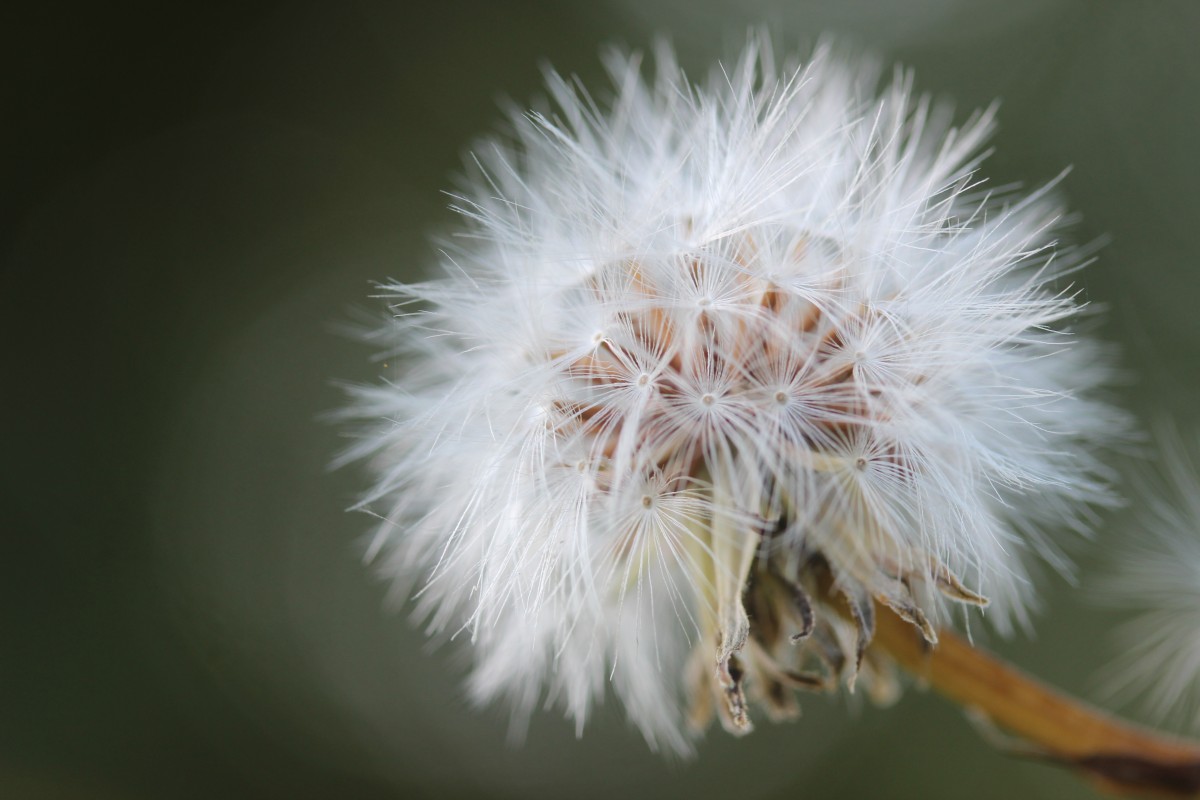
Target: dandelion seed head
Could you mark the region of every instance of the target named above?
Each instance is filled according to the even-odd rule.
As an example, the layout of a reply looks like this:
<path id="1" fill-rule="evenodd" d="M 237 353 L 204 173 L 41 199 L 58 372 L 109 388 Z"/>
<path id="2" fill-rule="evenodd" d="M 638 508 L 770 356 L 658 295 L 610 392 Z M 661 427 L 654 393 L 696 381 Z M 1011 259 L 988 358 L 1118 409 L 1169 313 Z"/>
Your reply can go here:
<path id="1" fill-rule="evenodd" d="M 553 109 L 513 116 L 510 133 L 480 145 L 454 205 L 463 226 L 446 246 L 441 276 L 425 283 L 387 285 L 398 306 L 390 335 L 410 366 L 400 383 L 359 390 L 351 414 L 373 421 L 351 455 L 370 457 L 377 481 L 363 502 L 384 519 L 377 536 L 383 574 L 411 584 L 432 633 L 469 635 L 475 663 L 468 688 L 479 703 L 507 699 L 520 722 L 541 702 L 559 705 L 580 727 L 609 685 L 652 747 L 682 753 L 715 716 L 731 733 L 747 732 L 755 704 L 777 719 L 796 715 L 794 689 L 856 684 L 883 698 L 890 683 L 887 659 L 868 648 L 875 603 L 898 613 L 930 637 L 954 605 L 991 603 L 989 617 L 1001 630 L 1028 620 L 1028 560 L 1055 556 L 1052 528 L 1087 525 L 1080 506 L 1107 502 L 1107 474 L 1095 455 L 1124 426 L 1121 416 L 1093 396 L 1107 376 L 1102 350 L 1067 327 L 1080 308 L 1062 278 L 1080 259 L 1055 241 L 1060 212 L 1046 190 L 1019 197 L 988 194 L 976 172 L 993 119 L 988 110 L 953 128 L 948 113 L 913 92 L 906 73 L 876 97 L 876 75 L 821 47 L 805 62 L 776 63 L 764 36 L 756 36 L 738 61 L 697 84 L 686 79 L 667 46 L 659 47 L 651 77 L 637 54 L 609 56 L 613 93 L 602 102 L 554 72 L 547 79 Z M 849 621 L 825 608 L 831 594 L 847 598 Z"/>
<path id="2" fill-rule="evenodd" d="M 1112 695 L 1143 698 L 1152 716 L 1200 731 L 1200 470 L 1200 436 L 1184 437 L 1173 425 L 1159 425 L 1156 450 L 1161 456 L 1155 468 L 1140 475 L 1138 496 L 1144 500 L 1137 522 L 1140 536 L 1128 537 L 1114 555 L 1113 571 L 1104 585 L 1101 598 L 1114 605 L 1135 611 L 1132 617 L 1115 628 L 1112 637 L 1118 653 L 1102 673 L 1103 684 Z"/>

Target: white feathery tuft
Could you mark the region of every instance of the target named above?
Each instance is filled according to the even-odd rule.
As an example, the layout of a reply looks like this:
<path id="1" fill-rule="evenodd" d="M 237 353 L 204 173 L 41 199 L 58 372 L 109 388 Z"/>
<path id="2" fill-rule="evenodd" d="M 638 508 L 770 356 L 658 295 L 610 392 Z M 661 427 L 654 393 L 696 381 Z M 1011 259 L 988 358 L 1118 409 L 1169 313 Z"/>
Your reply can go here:
<path id="1" fill-rule="evenodd" d="M 403 356 L 401 381 L 356 391 L 350 415 L 371 421 L 349 456 L 370 458 L 377 482 L 361 503 L 382 518 L 371 553 L 388 577 L 412 584 L 431 633 L 469 636 L 475 657 L 469 692 L 480 703 L 506 698 L 521 721 L 543 700 L 558 704 L 581 727 L 609 683 L 651 746 L 682 753 L 715 711 L 734 733 L 750 729 L 745 693 L 780 718 L 795 712 L 789 691 L 815 663 L 833 678 L 885 672 L 868 652 L 871 608 L 877 599 L 929 632 L 955 601 L 990 606 L 989 617 L 1000 629 L 1027 622 L 1032 600 L 1026 562 L 1040 555 L 1062 564 L 1050 534 L 1065 525 L 1086 529 L 1086 505 L 1109 503 L 1108 475 L 1094 454 L 1125 427 L 1123 416 L 1095 398 L 1107 375 L 1104 350 L 1068 327 L 1081 308 L 1064 278 L 1082 259 L 1055 239 L 1062 213 L 1045 188 L 1025 197 L 986 192 L 976 171 L 994 120 L 991 108 L 953 128 L 949 111 L 911 93 L 911 75 L 902 72 L 876 97 L 877 70 L 858 69 L 821 46 L 806 63 L 777 66 L 765 36 L 755 36 L 738 62 L 693 85 L 663 45 L 648 79 L 637 55 L 610 55 L 613 95 L 602 103 L 553 71 L 547 77 L 553 109 L 513 116 L 511 133 L 482 144 L 453 203 L 463 227 L 444 249 L 440 278 L 417 284 L 387 284 L 397 315 L 383 339 Z M 856 631 L 818 608 L 820 574 L 857 605 Z"/>
<path id="2" fill-rule="evenodd" d="M 1103 599 L 1112 604 L 1136 611 L 1134 616 L 1114 629 L 1113 639 L 1119 653 L 1102 671 L 1103 684 L 1115 696 L 1142 695 L 1151 714 L 1160 720 L 1177 722 L 1200 731 L 1200 470 L 1200 436 L 1193 435 L 1190 441 L 1169 424 L 1162 424 L 1157 434 L 1158 470 L 1141 475 L 1139 497 L 1144 499 L 1137 537 L 1127 537 L 1113 559 L 1115 570 L 1103 587 Z"/>

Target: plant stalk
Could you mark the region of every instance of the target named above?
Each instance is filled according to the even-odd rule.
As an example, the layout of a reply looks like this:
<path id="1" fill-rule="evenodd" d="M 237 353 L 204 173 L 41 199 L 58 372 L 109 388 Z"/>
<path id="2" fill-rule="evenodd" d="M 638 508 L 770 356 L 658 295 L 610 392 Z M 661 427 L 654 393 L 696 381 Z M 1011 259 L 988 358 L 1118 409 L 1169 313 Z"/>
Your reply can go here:
<path id="1" fill-rule="evenodd" d="M 927 644 L 915 627 L 881 606 L 878 610 L 874 646 L 881 647 L 902 667 L 952 701 L 984 716 L 988 721 L 1030 746 L 1021 751 L 1070 767 L 1112 794 L 1136 797 L 1200 798 L 1200 743 L 1169 737 L 1118 719 L 1054 689 L 971 644 L 950 630 L 940 630 L 936 646 Z"/>

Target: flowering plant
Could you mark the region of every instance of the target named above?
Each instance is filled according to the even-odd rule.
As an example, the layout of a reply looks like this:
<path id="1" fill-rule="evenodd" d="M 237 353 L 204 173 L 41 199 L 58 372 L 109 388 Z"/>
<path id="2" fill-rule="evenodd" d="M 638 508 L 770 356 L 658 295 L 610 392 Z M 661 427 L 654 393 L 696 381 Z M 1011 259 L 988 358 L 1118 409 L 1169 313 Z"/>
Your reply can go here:
<path id="1" fill-rule="evenodd" d="M 363 501 L 383 519 L 370 550 L 390 578 L 418 583 L 418 608 L 435 633 L 469 632 L 475 658 L 469 691 L 480 703 L 507 697 L 519 722 L 543 699 L 562 705 L 580 729 L 609 682 L 650 745 L 685 754 L 714 715 L 734 734 L 749 731 L 754 703 L 774 719 L 795 716 L 794 690 L 862 686 L 881 703 L 896 694 L 895 663 L 935 678 L 950 663 L 947 692 L 1113 785 L 1143 785 L 1101 759 L 1135 758 L 1106 744 L 1065 745 L 1076 734 L 1004 715 L 1012 700 L 989 660 L 947 631 L 954 608 L 987 608 L 987 620 L 1003 632 L 1029 621 L 1032 561 L 1067 568 L 1052 531 L 1088 529 L 1094 508 L 1115 501 L 1099 452 L 1120 439 L 1129 423 L 1097 393 L 1110 374 L 1102 347 L 1072 329 L 1082 309 L 1067 279 L 1087 254 L 1056 242 L 1061 213 L 1048 187 L 1025 196 L 986 190 L 977 172 L 993 117 L 991 109 L 954 128 L 949 111 L 913 94 L 905 72 L 876 97 L 876 70 L 855 68 L 824 46 L 805 63 L 778 67 L 764 37 L 757 37 L 731 71 L 716 70 L 702 86 L 687 81 L 667 47 L 658 50 L 653 80 L 643 77 L 639 56 L 610 56 L 614 95 L 604 103 L 555 73 L 547 78 L 554 108 L 513 116 L 508 133 L 481 146 L 455 203 L 464 227 L 443 249 L 442 276 L 426 283 L 385 285 L 398 314 L 381 336 L 407 365 L 402 382 L 358 390 L 351 414 L 374 421 L 350 455 L 372 457 L 377 483 Z M 1158 758 L 1195 759 L 1187 749 Z"/>

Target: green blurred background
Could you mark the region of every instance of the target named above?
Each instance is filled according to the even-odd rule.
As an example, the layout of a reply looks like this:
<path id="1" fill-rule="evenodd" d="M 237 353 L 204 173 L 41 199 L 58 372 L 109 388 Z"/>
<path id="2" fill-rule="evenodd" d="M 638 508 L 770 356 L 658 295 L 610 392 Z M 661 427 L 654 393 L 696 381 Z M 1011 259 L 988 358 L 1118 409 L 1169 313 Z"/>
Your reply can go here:
<path id="1" fill-rule="evenodd" d="M 1075 165 L 1065 184 L 1081 242 L 1109 233 L 1113 240 L 1081 281 L 1088 297 L 1110 309 L 1099 335 L 1121 345 L 1130 380 L 1118 392 L 1146 420 L 1169 414 L 1191 429 L 1197 424 L 1200 189 L 1200 3 L 1065 0 L 756 2 L 595 0 L 585 3 L 493 3 L 31 4 L 5 15 L 3 212 L 0 218 L 4 313 L 5 507 L 0 656 L 0 796 L 17 798 L 400 797 L 557 798 L 1083 798 L 1092 794 L 1070 776 L 1040 764 L 997 755 L 952 707 L 915 690 L 887 712 L 831 698 L 806 698 L 804 719 L 735 740 L 714 730 L 694 763 L 668 763 L 650 753 L 610 702 L 579 742 L 557 713 L 538 714 L 523 748 L 506 743 L 504 713 L 471 711 L 460 688 L 462 651 L 431 651 L 357 557 L 368 518 L 343 512 L 367 479 L 359 470 L 326 471 L 341 433 L 318 418 L 341 403 L 334 381 L 371 381 L 376 371 L 366 348 L 332 331 L 370 302 L 372 279 L 417 277 L 432 260 L 426 233 L 452 223 L 443 189 L 473 139 L 492 128 L 502 96 L 524 104 L 539 93 L 541 61 L 603 87 L 597 52 L 604 42 L 646 46 L 656 31 L 670 35 L 697 74 L 714 58 L 735 53 L 749 23 L 766 21 L 788 49 L 828 31 L 916 68 L 918 85 L 968 110 L 1002 97 L 998 151 L 985 168 L 993 183 L 1036 185 Z M 989 643 L 1042 676 L 1091 697 L 1112 617 L 1084 601 L 1090 570 L 1133 526 L 1128 511 L 1112 514 L 1096 548 L 1083 552 L 1083 589 L 1050 579 L 1037 639 Z"/>

